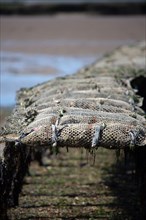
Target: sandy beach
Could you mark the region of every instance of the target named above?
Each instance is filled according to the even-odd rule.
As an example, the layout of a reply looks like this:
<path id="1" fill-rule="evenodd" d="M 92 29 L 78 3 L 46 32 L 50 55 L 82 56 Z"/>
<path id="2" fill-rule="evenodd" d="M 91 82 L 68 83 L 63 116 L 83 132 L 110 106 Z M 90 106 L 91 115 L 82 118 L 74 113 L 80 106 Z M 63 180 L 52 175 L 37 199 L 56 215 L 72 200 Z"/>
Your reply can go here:
<path id="1" fill-rule="evenodd" d="M 48 80 L 53 79 L 58 76 L 62 76 L 74 73 L 83 67 L 92 63 L 101 58 L 105 54 L 122 45 L 145 39 L 145 16 L 98 16 L 86 14 L 60 14 L 62 13 L 52 16 L 1 16 L 1 98 L 1 106 L 9 106 L 15 104 L 16 96 L 16 91 L 23 87 L 30 87 Z"/>
<path id="2" fill-rule="evenodd" d="M 60 14 L 55 16 L 1 16 L 1 49 L 5 51 L 19 51 L 29 53 L 41 53 L 62 55 L 81 55 L 94 54 L 105 53 L 111 50 L 120 45 L 133 41 L 141 40 L 145 39 L 145 16 L 95 16 L 79 14 L 66 15 L 64 14 Z"/>

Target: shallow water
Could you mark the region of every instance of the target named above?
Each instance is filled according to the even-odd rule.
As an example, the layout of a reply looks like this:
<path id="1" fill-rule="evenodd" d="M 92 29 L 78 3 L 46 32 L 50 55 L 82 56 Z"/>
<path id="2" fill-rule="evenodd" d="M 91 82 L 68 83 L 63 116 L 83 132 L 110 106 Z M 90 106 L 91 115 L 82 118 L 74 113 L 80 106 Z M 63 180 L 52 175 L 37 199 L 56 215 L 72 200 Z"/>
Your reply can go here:
<path id="1" fill-rule="evenodd" d="M 30 87 L 35 85 L 52 79 L 56 77 L 61 76 L 72 74 L 79 70 L 81 68 L 89 64 L 102 57 L 102 52 L 100 53 L 93 52 L 93 48 L 98 48 L 98 52 L 100 47 L 107 48 L 112 47 L 114 48 L 123 44 L 133 42 L 129 39 L 125 40 L 91 40 L 81 40 L 77 39 L 73 40 L 62 39 L 52 40 L 42 40 L 44 41 L 36 40 L 16 40 L 2 40 L 2 50 L 0 54 L 1 66 L 1 76 L 0 85 L 1 89 L 0 102 L 0 106 L 10 106 L 15 104 L 16 100 L 16 91 L 23 87 Z M 79 55 L 62 55 L 57 54 L 57 55 L 46 54 L 36 53 L 32 54 L 25 52 L 19 52 L 15 52 L 15 48 L 19 48 L 22 51 L 26 48 L 49 48 L 50 51 L 52 47 L 53 48 L 57 48 L 57 51 L 65 51 L 61 48 L 66 48 L 67 51 L 74 49 L 79 52 L 80 50 L 83 52 Z M 86 48 L 86 53 L 81 50 Z"/>
<path id="2" fill-rule="evenodd" d="M 62 56 L 50 55 L 36 54 L 34 55 L 15 52 L 10 52 L 2 51 L 0 56 L 1 60 L 1 95 L 0 106 L 9 106 L 15 104 L 16 91 L 23 87 L 30 87 L 43 82 L 47 80 L 50 80 L 56 77 L 71 74 L 78 70 L 82 67 L 91 63 L 95 61 L 101 55 L 91 56 Z"/>

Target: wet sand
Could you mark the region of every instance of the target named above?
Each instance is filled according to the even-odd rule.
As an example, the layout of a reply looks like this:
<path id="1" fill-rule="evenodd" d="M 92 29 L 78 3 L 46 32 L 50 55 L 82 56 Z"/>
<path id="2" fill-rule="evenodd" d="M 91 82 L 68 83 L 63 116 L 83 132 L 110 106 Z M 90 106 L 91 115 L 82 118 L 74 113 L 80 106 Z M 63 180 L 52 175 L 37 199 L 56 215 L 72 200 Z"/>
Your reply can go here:
<path id="1" fill-rule="evenodd" d="M 1 49 L 5 51 L 14 51 L 30 53 L 41 53 L 63 55 L 77 55 L 102 54 L 110 51 L 116 47 L 131 42 L 145 39 L 145 16 L 95 16 L 79 14 L 75 14 L 69 15 L 61 14 L 54 16 L 1 16 Z"/>
<path id="2" fill-rule="evenodd" d="M 89 64 L 100 58 L 104 54 L 122 45 L 132 43 L 136 41 L 145 39 L 145 16 L 97 16 L 82 14 L 59 14 L 55 16 L 1 16 L 1 67 L 1 106 L 14 105 L 16 92 L 18 90 L 22 87 L 29 87 L 34 85 L 56 77 L 74 73 L 84 66 Z"/>

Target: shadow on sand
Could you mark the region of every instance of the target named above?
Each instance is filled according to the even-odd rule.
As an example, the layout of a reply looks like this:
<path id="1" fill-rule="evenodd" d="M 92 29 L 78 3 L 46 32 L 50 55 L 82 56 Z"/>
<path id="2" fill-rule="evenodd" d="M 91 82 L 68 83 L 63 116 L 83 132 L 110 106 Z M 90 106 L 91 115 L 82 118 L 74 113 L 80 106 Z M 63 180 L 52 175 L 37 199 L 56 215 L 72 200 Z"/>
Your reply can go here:
<path id="1" fill-rule="evenodd" d="M 111 220 L 124 220 L 122 219 L 131 220 L 138 220 L 136 219 L 142 220 L 146 219 L 146 212 L 144 207 L 145 205 L 145 199 L 144 178 L 145 174 L 144 167 L 141 161 L 143 161 L 142 155 L 146 155 L 146 150 L 144 149 L 139 150 L 139 149 L 134 152 L 129 154 L 127 151 L 125 155 L 125 159 L 122 155 L 117 161 L 118 162 L 114 164 L 110 167 L 106 168 L 104 168 L 104 172 L 105 174 L 103 178 L 104 180 L 104 184 L 108 186 L 112 192 L 115 199 L 114 204 L 116 204 L 116 208 L 111 217 Z"/>

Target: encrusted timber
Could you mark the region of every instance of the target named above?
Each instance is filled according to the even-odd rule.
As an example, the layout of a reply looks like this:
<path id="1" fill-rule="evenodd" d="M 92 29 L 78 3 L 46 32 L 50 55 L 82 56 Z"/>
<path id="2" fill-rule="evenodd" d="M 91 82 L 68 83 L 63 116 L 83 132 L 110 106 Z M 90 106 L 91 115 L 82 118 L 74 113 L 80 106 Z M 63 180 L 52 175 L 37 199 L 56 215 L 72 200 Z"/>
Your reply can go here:
<path id="1" fill-rule="evenodd" d="M 5 216 L 7 208 L 10 207 L 17 206 L 18 204 L 18 197 L 21 190 L 23 179 L 27 172 L 30 159 L 30 147 L 26 146 L 22 144 L 18 146 L 12 141 L 13 142 L 6 141 L 6 143 L 1 144 L 1 148 L 0 163 L 0 210 L 1 214 Z"/>

